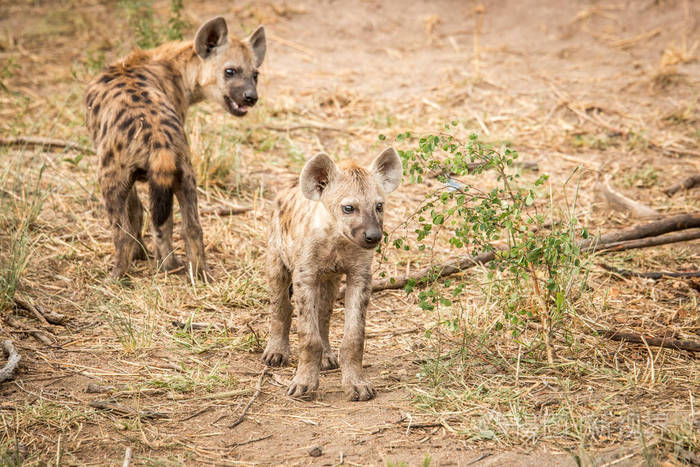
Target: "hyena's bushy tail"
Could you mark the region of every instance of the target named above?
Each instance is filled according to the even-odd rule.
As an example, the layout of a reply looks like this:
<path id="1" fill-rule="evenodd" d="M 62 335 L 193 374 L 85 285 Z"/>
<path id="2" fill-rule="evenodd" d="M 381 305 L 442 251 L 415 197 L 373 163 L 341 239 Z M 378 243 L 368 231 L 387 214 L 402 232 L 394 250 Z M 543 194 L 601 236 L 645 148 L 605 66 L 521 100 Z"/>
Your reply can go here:
<path id="1" fill-rule="evenodd" d="M 171 150 L 165 149 L 157 149 L 151 156 L 149 160 L 149 166 L 150 174 L 149 179 L 151 216 L 154 224 L 159 226 L 166 222 L 171 214 L 173 205 L 174 185 L 176 181 L 176 156 Z"/>

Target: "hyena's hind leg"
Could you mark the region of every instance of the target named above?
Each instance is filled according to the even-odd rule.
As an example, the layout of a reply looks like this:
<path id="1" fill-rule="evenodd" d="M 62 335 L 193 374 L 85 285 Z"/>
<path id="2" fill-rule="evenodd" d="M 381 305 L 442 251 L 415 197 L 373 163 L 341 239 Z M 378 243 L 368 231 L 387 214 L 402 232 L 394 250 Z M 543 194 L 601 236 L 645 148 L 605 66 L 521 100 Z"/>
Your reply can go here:
<path id="1" fill-rule="evenodd" d="M 137 260 L 144 260 L 148 258 L 148 253 L 143 240 L 142 235 L 143 220 L 144 210 L 137 193 L 135 185 L 134 184 L 129 192 L 127 199 L 127 205 L 129 221 L 132 231 L 137 232 L 136 239 L 136 245 L 133 251 L 132 259 Z"/>
<path id="2" fill-rule="evenodd" d="M 339 367 L 338 358 L 331 348 L 329 340 L 329 326 L 333 308 L 338 290 L 339 282 L 337 279 L 331 279 L 320 285 L 321 289 L 319 309 L 319 326 L 321 334 L 323 349 L 321 361 L 321 370 L 327 370 L 334 369 Z"/>
<path id="3" fill-rule="evenodd" d="M 267 253 L 267 274 L 271 300 L 270 305 L 271 322 L 269 339 L 262 358 L 265 364 L 269 366 L 283 366 L 288 364 L 290 355 L 289 336 L 292 314 L 292 306 L 290 298 L 291 288 L 291 275 L 278 253 L 271 248 Z"/>
<path id="4" fill-rule="evenodd" d="M 101 173 L 100 180 L 101 188 L 111 227 L 113 240 L 115 247 L 114 265 L 111 274 L 112 278 L 117 279 L 125 275 L 128 270 L 136 249 L 139 232 L 136 225 L 132 225 L 127 201 L 134 184 L 126 182 Z"/>
<path id="5" fill-rule="evenodd" d="M 182 218 L 182 235 L 185 245 L 187 260 L 188 261 L 187 268 L 191 271 L 193 275 L 202 279 L 209 280 L 212 278 L 206 263 L 203 242 L 203 234 L 198 214 L 196 185 L 193 168 L 188 164 L 183 164 L 181 180 L 178 188 L 175 194 L 178 200 Z"/>

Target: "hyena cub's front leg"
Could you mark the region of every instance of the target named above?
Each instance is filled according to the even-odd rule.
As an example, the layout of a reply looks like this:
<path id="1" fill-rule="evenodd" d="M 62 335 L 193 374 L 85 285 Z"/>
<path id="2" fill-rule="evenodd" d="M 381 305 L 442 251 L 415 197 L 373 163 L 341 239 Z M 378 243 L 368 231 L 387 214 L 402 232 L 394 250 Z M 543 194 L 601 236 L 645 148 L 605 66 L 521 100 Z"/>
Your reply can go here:
<path id="1" fill-rule="evenodd" d="M 348 272 L 345 300 L 345 318 L 344 333 L 340 351 L 340 363 L 342 374 L 342 383 L 345 394 L 348 399 L 354 401 L 365 401 L 376 397 L 376 391 L 373 386 L 364 376 L 362 366 L 364 343 L 365 317 L 371 292 L 371 274 L 368 270 L 360 273 Z"/>
<path id="2" fill-rule="evenodd" d="M 319 385 L 319 378 L 323 345 L 319 323 L 320 285 L 317 277 L 313 274 L 307 273 L 311 268 L 298 267 L 293 273 L 293 293 L 294 303 L 299 316 L 298 323 L 298 328 L 300 351 L 299 361 L 296 373 L 287 391 L 288 396 L 300 398 L 311 398 Z M 298 272 L 302 270 L 306 271 L 304 273 Z"/>
<path id="3" fill-rule="evenodd" d="M 289 335 L 292 316 L 292 305 L 290 299 L 291 276 L 278 253 L 274 249 L 268 250 L 267 269 L 268 284 L 271 296 L 270 309 L 271 320 L 270 325 L 270 333 L 267 345 L 262 357 L 265 364 L 269 366 L 284 366 L 288 364 L 290 355 Z"/>

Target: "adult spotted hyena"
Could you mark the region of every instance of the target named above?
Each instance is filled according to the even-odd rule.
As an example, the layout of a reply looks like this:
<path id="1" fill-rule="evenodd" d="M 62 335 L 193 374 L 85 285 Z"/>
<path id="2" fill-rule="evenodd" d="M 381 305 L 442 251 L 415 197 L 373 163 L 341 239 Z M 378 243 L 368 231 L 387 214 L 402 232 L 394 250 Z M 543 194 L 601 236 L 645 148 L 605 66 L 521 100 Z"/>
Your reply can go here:
<path id="1" fill-rule="evenodd" d="M 243 117 L 257 101 L 258 68 L 263 61 L 266 49 L 265 31 L 261 26 L 245 41 L 229 36 L 225 19 L 217 17 L 200 26 L 193 41 L 170 42 L 151 50 L 137 50 L 105 70 L 89 84 L 86 99 L 87 125 L 99 157 L 99 181 L 109 218 L 116 252 L 112 276 L 118 278 L 127 272 L 132 259 L 146 257 L 142 236 L 143 209 L 134 185 L 136 181 L 148 182 L 150 191 L 150 208 L 156 257 L 162 269 L 171 270 L 182 266 L 172 249 L 172 218 L 173 196 L 177 197 L 182 215 L 182 231 L 187 257 L 186 269 L 195 275 L 205 279 L 209 276 L 205 258 L 202 231 L 198 216 L 196 186 L 184 124 L 188 106 L 207 99 L 213 100 L 234 116 Z"/>
<path id="2" fill-rule="evenodd" d="M 292 313 L 291 295 L 299 316 L 300 356 L 296 374 L 287 392 L 294 397 L 310 397 L 318 387 L 320 369 L 338 368 L 338 361 L 329 344 L 329 321 L 342 275 L 346 275 L 345 310 L 345 323 L 340 355 L 343 388 L 349 400 L 369 400 L 377 394 L 372 385 L 363 375 L 362 364 L 364 341 L 365 316 L 371 293 L 371 266 L 374 250 L 382 238 L 385 197 L 399 185 L 402 174 L 401 160 L 393 148 L 388 148 L 375 158 L 368 169 L 351 162 L 337 165 L 325 154 L 320 154 L 307 162 L 296 185 L 280 193 L 277 199 L 270 229 L 267 267 L 271 298 L 271 334 L 262 360 L 271 367 L 287 364 L 290 355 L 289 336 Z"/>

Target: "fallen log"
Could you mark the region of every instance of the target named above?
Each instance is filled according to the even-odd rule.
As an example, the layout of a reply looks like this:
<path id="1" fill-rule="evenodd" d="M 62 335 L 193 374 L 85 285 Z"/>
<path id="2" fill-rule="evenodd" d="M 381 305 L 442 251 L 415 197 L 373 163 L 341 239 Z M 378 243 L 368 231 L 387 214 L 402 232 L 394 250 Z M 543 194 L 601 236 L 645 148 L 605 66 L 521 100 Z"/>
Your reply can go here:
<path id="1" fill-rule="evenodd" d="M 599 330 L 596 332 L 612 340 L 616 341 L 645 344 L 650 346 L 668 348 L 693 352 L 700 352 L 700 342 L 670 338 L 666 338 L 648 337 L 641 334 L 620 332 L 607 330 Z"/>
<path id="2" fill-rule="evenodd" d="M 580 248 L 585 249 L 597 245 L 609 244 L 611 243 L 657 236 L 671 232 L 700 227 L 700 212 L 683 214 L 667 217 L 662 219 L 619 231 L 588 239 L 580 243 Z"/>
<path id="3" fill-rule="evenodd" d="M 685 232 L 672 233 L 653 237 L 627 241 L 615 242 L 599 245 L 596 249 L 597 252 L 606 253 L 622 251 L 633 249 L 644 248 L 663 245 L 672 243 L 676 243 L 700 239 L 700 229 L 693 229 Z"/>
<path id="4" fill-rule="evenodd" d="M 65 319 L 65 315 L 58 313 L 42 309 L 41 307 L 34 305 L 27 300 L 22 299 L 15 296 L 14 300 L 17 307 L 28 311 L 38 320 L 45 325 L 53 324 L 56 325 L 63 325 Z"/>
<path id="5" fill-rule="evenodd" d="M 599 265 L 604 269 L 620 276 L 625 277 L 634 277 L 647 278 L 656 280 L 666 278 L 693 278 L 700 277 L 700 271 L 678 272 L 653 271 L 647 272 L 639 272 L 616 268 L 603 263 Z"/>
<path id="6" fill-rule="evenodd" d="M 689 177 L 678 183 L 671 186 L 664 190 L 664 192 L 668 197 L 672 196 L 679 191 L 684 190 L 688 190 L 695 187 L 700 185 L 700 174 L 696 174 Z"/>
<path id="7" fill-rule="evenodd" d="M 12 377 L 21 359 L 20 355 L 16 351 L 11 341 L 5 340 L 2 344 L 2 348 L 7 358 L 7 362 L 0 370 L 0 383 L 4 382 Z"/>

